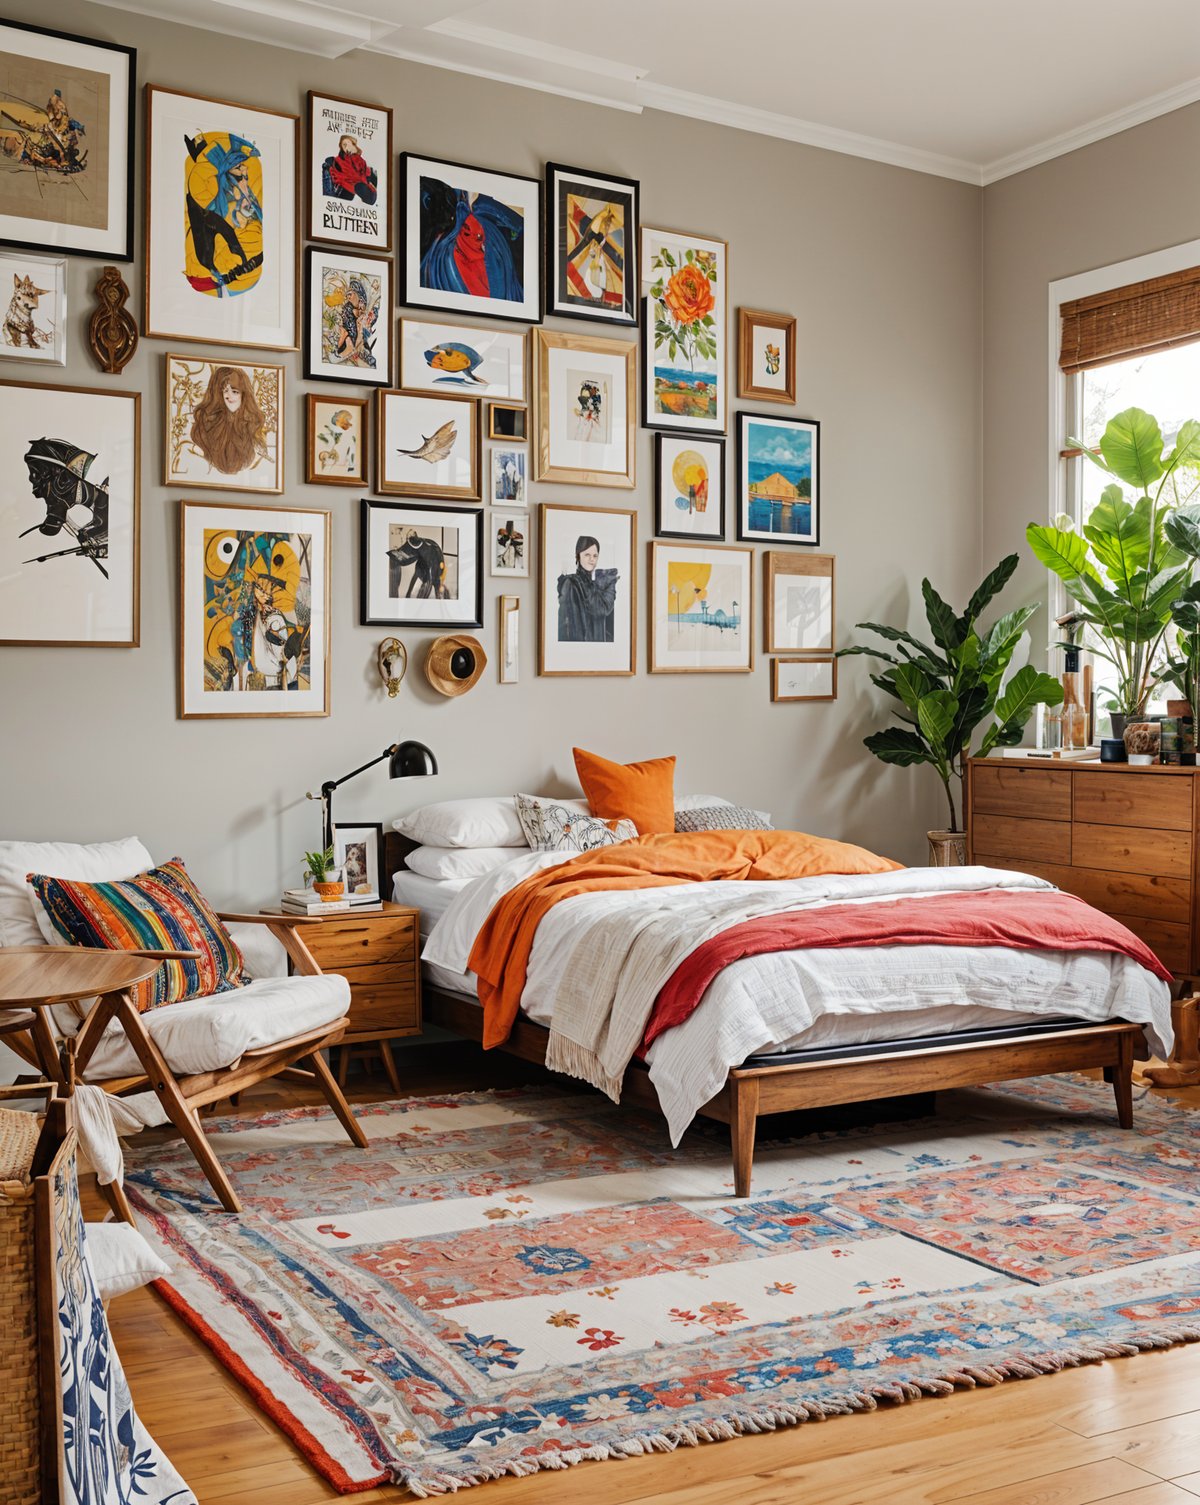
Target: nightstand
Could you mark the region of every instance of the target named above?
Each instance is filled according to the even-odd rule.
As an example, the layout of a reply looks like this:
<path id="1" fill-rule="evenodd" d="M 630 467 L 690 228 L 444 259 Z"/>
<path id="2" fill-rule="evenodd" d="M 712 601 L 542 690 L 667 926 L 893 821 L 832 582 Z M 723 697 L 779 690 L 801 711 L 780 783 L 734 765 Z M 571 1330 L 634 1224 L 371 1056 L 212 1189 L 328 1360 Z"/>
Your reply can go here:
<path id="1" fill-rule="evenodd" d="M 385 901 L 381 910 L 347 911 L 320 917 L 294 931 L 322 972 L 344 975 L 351 987 L 349 1025 L 341 1042 L 343 1049 L 339 1076 L 343 1083 L 350 1047 L 370 1042 L 375 1046 L 382 1058 L 393 1091 L 399 1096 L 401 1089 L 389 1039 L 420 1034 L 422 1027 L 419 954 L 419 910 Z"/>

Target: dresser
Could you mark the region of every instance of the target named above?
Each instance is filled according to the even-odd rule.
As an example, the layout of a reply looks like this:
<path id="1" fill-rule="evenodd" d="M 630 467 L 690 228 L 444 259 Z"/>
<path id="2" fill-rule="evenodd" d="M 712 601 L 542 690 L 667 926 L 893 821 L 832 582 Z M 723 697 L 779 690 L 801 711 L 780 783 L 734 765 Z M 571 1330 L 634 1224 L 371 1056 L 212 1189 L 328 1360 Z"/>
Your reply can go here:
<path id="1" fill-rule="evenodd" d="M 1184 984 L 1200 979 L 1200 891 L 1196 870 L 1200 813 L 1200 787 L 1196 768 L 980 757 L 968 763 L 966 789 L 968 862 L 1034 873 L 1118 919 L 1149 945 Z M 1200 1079 L 1195 1043 L 1196 1005 L 1191 997 L 1175 1008 L 1177 1048 L 1170 1071 L 1184 1070 L 1188 1082 Z M 1185 1084 L 1165 1077 L 1163 1068 L 1151 1069 L 1161 1085 Z"/>

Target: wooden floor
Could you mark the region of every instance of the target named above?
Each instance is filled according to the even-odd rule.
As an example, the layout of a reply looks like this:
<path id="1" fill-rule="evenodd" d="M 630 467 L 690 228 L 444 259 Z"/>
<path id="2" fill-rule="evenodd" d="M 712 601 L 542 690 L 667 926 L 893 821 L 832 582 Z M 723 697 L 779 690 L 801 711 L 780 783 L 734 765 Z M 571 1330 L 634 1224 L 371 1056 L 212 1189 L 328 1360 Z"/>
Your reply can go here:
<path id="1" fill-rule="evenodd" d="M 1083 1505 L 1106 1500 L 1121 1505 L 1196 1505 L 1200 1498 L 1200 1343 L 901 1406 L 643 1458 L 599 1463 L 479 1486 L 486 1505 L 557 1505 L 568 1494 L 572 1505 L 619 1505 L 627 1500 L 682 1505 L 955 1505 Z M 110 1323 L 141 1417 L 204 1505 L 306 1505 L 341 1498 L 305 1463 L 206 1349 L 151 1291 L 141 1289 L 110 1304 Z M 402 1064 L 420 1077 L 413 1094 L 506 1084 L 536 1076 L 536 1070 L 493 1055 L 464 1061 L 458 1044 L 402 1052 Z M 305 1092 L 267 1085 L 244 1097 L 240 1108 L 313 1100 Z M 410 1499 L 402 1489 L 386 1487 L 345 1498 L 361 1503 Z M 351 1094 L 362 1100 L 388 1095 L 379 1077 Z M 98 1198 L 91 1187 L 84 1189 L 88 1216 L 97 1216 Z M 1200 1107 L 1200 1087 L 1177 1095 Z"/>

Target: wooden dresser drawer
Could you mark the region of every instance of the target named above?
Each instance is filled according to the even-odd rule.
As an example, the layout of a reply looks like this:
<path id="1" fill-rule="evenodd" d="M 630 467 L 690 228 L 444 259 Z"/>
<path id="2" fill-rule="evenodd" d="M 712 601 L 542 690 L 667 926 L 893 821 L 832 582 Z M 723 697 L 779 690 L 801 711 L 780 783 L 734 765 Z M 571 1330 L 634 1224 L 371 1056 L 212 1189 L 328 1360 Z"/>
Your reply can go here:
<path id="1" fill-rule="evenodd" d="M 1083 899 L 1105 913 L 1139 917 L 1188 926 L 1191 914 L 1191 883 L 1184 879 L 1131 873 L 1107 872 L 1089 868 L 1030 863 L 1019 858 L 997 858 L 989 858 L 985 865 L 1025 872 L 1045 879 L 1058 887 Z"/>
<path id="2" fill-rule="evenodd" d="M 976 860 L 986 863 L 989 857 L 1013 858 L 1021 863 L 1038 862 L 1069 865 L 1072 859 L 1071 825 L 1069 821 L 1055 821 L 985 813 L 976 808 L 972 821 L 972 849 Z"/>
<path id="3" fill-rule="evenodd" d="M 1192 835 L 1190 830 L 1141 829 L 1127 826 L 1088 823 L 1077 821 L 1073 825 L 1072 844 L 1072 865 L 1076 867 L 1189 879 L 1192 871 Z"/>
<path id="4" fill-rule="evenodd" d="M 1027 818 L 1068 821 L 1071 817 L 1071 772 L 1063 768 L 1017 766 L 999 762 L 976 764 L 972 770 L 972 798 L 974 811 L 1020 816 Z"/>
<path id="5" fill-rule="evenodd" d="M 1080 773 L 1074 780 L 1073 813 L 1074 821 L 1145 828 L 1190 831 L 1192 827 L 1192 778 L 1138 773 L 1106 774 Z"/>
<path id="6" fill-rule="evenodd" d="M 1111 915 L 1146 943 L 1168 969 L 1176 973 L 1187 973 L 1191 971 L 1190 958 L 1190 930 L 1188 924 L 1178 924 L 1115 912 Z"/>

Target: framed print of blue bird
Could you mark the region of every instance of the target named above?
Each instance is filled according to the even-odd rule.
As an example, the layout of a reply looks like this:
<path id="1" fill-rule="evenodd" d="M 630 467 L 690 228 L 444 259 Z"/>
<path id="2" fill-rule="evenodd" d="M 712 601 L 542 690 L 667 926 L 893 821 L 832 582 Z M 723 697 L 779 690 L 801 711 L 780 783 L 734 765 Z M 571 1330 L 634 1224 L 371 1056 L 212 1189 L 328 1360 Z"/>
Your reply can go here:
<path id="1" fill-rule="evenodd" d="M 399 385 L 406 390 L 456 391 L 479 397 L 521 402 L 527 401 L 528 342 L 526 332 L 401 318 L 399 339 L 400 361 Z"/>
<path id="2" fill-rule="evenodd" d="M 539 180 L 405 153 L 400 158 L 401 194 L 401 303 L 409 306 L 532 323 L 541 323 L 542 184 Z"/>
<path id="3" fill-rule="evenodd" d="M 549 163 L 546 169 L 548 228 L 546 247 L 547 313 L 625 325 L 637 324 L 638 212 L 639 182 Z"/>

